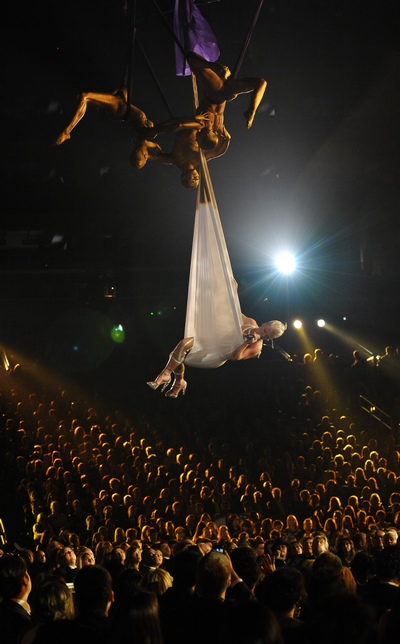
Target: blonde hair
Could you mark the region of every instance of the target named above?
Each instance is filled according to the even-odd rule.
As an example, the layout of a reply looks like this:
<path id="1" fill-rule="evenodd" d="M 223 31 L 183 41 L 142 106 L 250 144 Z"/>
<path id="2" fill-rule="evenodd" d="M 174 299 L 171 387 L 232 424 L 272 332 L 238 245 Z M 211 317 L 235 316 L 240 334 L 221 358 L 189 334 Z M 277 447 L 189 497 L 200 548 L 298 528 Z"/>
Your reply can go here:
<path id="1" fill-rule="evenodd" d="M 142 590 L 143 590 L 155 593 L 157 596 L 161 595 L 166 592 L 166 590 L 172 586 L 173 579 L 169 572 L 159 567 L 155 569 L 145 572 L 141 581 L 141 586 Z"/>
<path id="2" fill-rule="evenodd" d="M 285 324 L 278 320 L 272 320 L 267 323 L 273 328 L 273 333 L 272 338 L 275 339 L 281 337 L 283 334 L 287 329 L 287 325 L 285 322 Z"/>

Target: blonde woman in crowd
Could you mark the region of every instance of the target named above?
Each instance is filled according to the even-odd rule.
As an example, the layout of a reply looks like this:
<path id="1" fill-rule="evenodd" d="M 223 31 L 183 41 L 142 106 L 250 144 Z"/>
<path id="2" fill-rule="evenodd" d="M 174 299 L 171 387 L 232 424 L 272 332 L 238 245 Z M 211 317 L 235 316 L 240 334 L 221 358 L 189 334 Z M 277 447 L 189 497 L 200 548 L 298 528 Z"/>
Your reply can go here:
<path id="1" fill-rule="evenodd" d="M 93 565 L 96 563 L 93 551 L 90 549 L 85 547 L 81 547 L 78 551 L 76 557 L 76 563 L 78 570 L 88 565 Z"/>
<path id="2" fill-rule="evenodd" d="M 99 542 L 96 547 L 95 552 L 95 556 L 96 564 L 100 565 L 104 565 L 113 548 L 112 543 L 108 541 Z"/>
<path id="3" fill-rule="evenodd" d="M 142 578 L 141 585 L 142 589 L 149 592 L 152 592 L 159 596 L 166 592 L 167 589 L 171 587 L 173 583 L 173 579 L 169 572 L 159 567 L 147 570 L 144 574 Z"/>

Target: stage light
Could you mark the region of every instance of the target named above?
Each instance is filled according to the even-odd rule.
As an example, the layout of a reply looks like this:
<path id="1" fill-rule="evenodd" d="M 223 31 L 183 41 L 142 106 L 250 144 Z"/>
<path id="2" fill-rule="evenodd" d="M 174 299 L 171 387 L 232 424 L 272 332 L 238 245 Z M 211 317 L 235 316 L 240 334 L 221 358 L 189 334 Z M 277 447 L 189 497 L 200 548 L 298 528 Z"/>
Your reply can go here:
<path id="1" fill-rule="evenodd" d="M 115 298 L 116 296 L 116 287 L 114 283 L 110 282 L 106 282 L 104 286 L 104 298 Z"/>
<path id="2" fill-rule="evenodd" d="M 302 328 L 302 322 L 298 319 L 293 322 L 293 324 L 294 328 L 298 329 Z"/>
<path id="3" fill-rule="evenodd" d="M 317 322 L 317 326 L 321 328 L 325 327 L 325 323 L 326 324 L 324 319 L 319 319 Z"/>
<path id="4" fill-rule="evenodd" d="M 125 332 L 122 325 L 118 323 L 118 325 L 113 326 L 111 330 L 111 337 L 114 342 L 118 344 L 120 344 L 124 342 L 125 338 Z"/>
<path id="5" fill-rule="evenodd" d="M 296 268 L 296 264 L 295 257 L 291 253 L 287 252 L 281 252 L 276 258 L 276 266 L 279 272 L 287 275 L 293 272 Z"/>

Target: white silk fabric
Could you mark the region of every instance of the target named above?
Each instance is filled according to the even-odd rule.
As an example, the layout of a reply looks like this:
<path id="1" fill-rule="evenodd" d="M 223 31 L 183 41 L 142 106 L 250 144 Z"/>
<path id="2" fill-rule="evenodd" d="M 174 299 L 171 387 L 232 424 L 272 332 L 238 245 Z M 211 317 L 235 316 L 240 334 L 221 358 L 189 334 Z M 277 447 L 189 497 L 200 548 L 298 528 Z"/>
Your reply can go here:
<path id="1" fill-rule="evenodd" d="M 201 151 L 201 178 L 198 190 L 189 281 L 185 329 L 185 337 L 194 337 L 194 346 L 184 360 L 186 365 L 199 368 L 217 368 L 226 362 L 233 350 L 242 344 L 243 338 L 241 329 L 242 319 L 236 284 L 234 280 L 229 256 L 207 164 Z"/>

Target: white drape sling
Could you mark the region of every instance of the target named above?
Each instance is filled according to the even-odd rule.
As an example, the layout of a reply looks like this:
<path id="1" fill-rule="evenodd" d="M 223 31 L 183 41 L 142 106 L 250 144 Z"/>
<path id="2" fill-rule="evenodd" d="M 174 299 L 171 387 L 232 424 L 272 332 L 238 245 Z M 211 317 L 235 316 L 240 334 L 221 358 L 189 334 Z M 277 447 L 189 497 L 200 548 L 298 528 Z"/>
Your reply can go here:
<path id="1" fill-rule="evenodd" d="M 201 178 L 198 190 L 190 271 L 185 329 L 185 337 L 194 337 L 194 346 L 184 360 L 186 365 L 201 368 L 217 368 L 226 362 L 233 350 L 242 344 L 243 340 L 241 328 L 242 321 L 240 305 L 229 256 L 206 160 L 201 151 Z"/>

